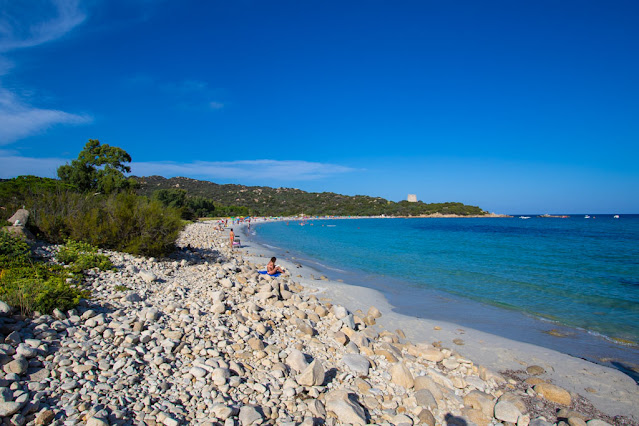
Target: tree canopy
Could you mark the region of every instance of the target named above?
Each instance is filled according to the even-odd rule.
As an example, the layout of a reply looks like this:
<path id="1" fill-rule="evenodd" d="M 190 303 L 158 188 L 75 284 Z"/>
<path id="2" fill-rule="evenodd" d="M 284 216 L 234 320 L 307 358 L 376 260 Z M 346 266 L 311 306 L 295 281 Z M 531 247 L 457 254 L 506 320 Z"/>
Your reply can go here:
<path id="1" fill-rule="evenodd" d="M 102 144 L 96 139 L 90 139 L 79 154 L 77 159 L 68 164 L 61 166 L 57 169 L 58 177 L 64 182 L 75 186 L 78 190 L 86 192 L 91 191 L 108 194 L 113 192 L 130 188 L 134 185 L 134 181 L 125 177 L 124 172 L 129 173 L 131 168 L 125 164 L 131 162 L 131 156 L 121 148 Z"/>

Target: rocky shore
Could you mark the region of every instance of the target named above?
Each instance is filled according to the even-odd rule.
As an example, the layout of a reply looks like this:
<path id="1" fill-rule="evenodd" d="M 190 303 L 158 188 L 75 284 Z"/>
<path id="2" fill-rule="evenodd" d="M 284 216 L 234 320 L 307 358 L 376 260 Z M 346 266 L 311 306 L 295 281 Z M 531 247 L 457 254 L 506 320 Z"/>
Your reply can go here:
<path id="1" fill-rule="evenodd" d="M 289 273 L 274 278 L 257 273 L 265 265 L 229 248 L 227 232 L 216 231 L 212 223 L 189 224 L 178 240 L 180 250 L 170 259 L 137 258 L 126 254 L 107 252 L 117 269 L 110 272 L 91 272 L 81 285 L 92 291 L 92 299 L 83 301 L 76 310 L 24 318 L 12 313 L 7 305 L 0 302 L 0 414 L 7 425 L 145 425 L 364 424 L 409 425 L 415 424 L 480 425 L 515 424 L 519 426 L 636 424 L 633 418 L 604 416 L 583 398 L 543 379 L 544 368 L 531 364 L 521 371 L 492 371 L 437 343 L 410 343 L 402 330 L 383 330 L 378 323 L 382 313 L 375 307 L 353 312 L 320 296 Z M 52 259 L 58 247 L 40 245 L 36 254 Z"/>

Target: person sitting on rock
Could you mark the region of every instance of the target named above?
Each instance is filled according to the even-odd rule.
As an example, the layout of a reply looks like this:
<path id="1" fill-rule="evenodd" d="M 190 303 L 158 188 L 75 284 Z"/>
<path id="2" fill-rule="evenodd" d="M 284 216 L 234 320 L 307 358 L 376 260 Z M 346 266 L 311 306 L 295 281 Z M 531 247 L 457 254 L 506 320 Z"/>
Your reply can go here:
<path id="1" fill-rule="evenodd" d="M 274 275 L 278 273 L 284 273 L 284 271 L 280 266 L 276 265 L 275 266 L 276 258 L 277 257 L 272 257 L 270 261 L 267 265 L 267 274 L 270 275 Z"/>

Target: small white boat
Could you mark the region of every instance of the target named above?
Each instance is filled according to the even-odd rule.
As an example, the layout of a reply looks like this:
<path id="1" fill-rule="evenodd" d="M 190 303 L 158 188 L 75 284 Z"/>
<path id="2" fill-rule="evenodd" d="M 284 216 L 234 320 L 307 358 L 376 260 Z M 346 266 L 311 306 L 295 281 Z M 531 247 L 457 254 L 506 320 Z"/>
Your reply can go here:
<path id="1" fill-rule="evenodd" d="M 532 217 L 528 216 L 521 216 L 518 218 L 523 219 L 529 219 Z"/>
<path id="2" fill-rule="evenodd" d="M 585 219 L 589 219 L 591 217 L 589 215 L 585 215 L 584 217 Z"/>
<path id="3" fill-rule="evenodd" d="M 618 219 L 619 219 L 620 216 L 618 215 L 614 215 L 613 218 Z"/>

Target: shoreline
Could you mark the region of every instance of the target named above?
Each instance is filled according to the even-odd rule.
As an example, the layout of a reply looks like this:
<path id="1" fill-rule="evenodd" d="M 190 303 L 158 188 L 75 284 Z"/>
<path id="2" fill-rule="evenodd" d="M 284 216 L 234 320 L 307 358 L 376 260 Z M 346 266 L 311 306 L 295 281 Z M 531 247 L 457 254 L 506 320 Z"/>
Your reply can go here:
<path id="1" fill-rule="evenodd" d="M 468 358 L 495 371 L 509 371 L 525 370 L 528 365 L 541 365 L 547 371 L 541 378 L 547 378 L 557 385 L 587 398 L 598 409 L 610 415 L 621 415 L 630 416 L 639 422 L 639 387 L 633 379 L 619 370 L 604 366 L 551 349 L 528 343 L 518 341 L 466 327 L 461 327 L 453 322 L 443 321 L 416 317 L 395 312 L 385 295 L 378 290 L 346 283 L 317 278 L 321 273 L 308 266 L 297 268 L 295 261 L 278 258 L 278 262 L 290 270 L 303 286 L 311 288 L 328 301 L 338 300 L 351 311 L 361 310 L 365 312 L 368 306 L 376 306 L 383 314 L 378 323 L 392 331 L 400 328 L 409 340 L 416 344 L 438 342 Z M 274 255 L 274 250 L 259 244 L 253 239 L 250 246 L 244 249 L 253 261 Z M 237 225 L 244 232 L 244 225 Z"/>
<path id="2" fill-rule="evenodd" d="M 177 250 L 167 258 L 155 259 L 104 250 L 115 268 L 105 271 L 89 270 L 76 284 L 92 294 L 71 311 L 25 317 L 5 306 L 0 311 L 0 326 L 3 330 L 0 413 L 5 423 L 24 425 L 48 424 L 204 426 L 235 425 L 297 425 L 302 426 L 352 424 L 417 425 L 477 425 L 516 424 L 520 426 L 584 426 L 639 424 L 637 386 L 610 369 L 468 329 L 461 331 L 452 323 L 423 321 L 397 314 L 378 291 L 311 277 L 313 270 L 282 259 L 287 272 L 277 278 L 261 274 L 272 252 L 251 242 L 247 248 L 231 249 L 228 229 L 220 230 L 211 222 L 187 224 L 176 241 Z M 37 255 L 54 263 L 60 245 L 44 244 L 37 247 Z M 575 392 L 570 380 L 594 386 L 587 399 Z"/>
<path id="3" fill-rule="evenodd" d="M 316 275 L 324 274 L 332 281 L 345 282 L 354 286 L 367 288 L 380 291 L 393 310 L 407 316 L 454 323 L 508 339 L 543 347 L 620 371 L 639 383 L 639 347 L 597 332 L 569 325 L 521 310 L 505 308 L 501 306 L 432 288 L 415 287 L 409 279 L 377 274 L 357 269 L 344 269 L 339 263 L 325 264 L 302 252 L 294 252 L 273 246 L 260 233 L 251 237 L 256 244 L 263 244 L 294 262 L 319 271 Z"/>

